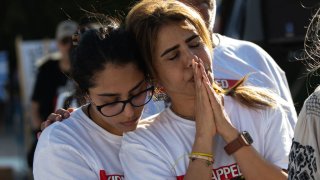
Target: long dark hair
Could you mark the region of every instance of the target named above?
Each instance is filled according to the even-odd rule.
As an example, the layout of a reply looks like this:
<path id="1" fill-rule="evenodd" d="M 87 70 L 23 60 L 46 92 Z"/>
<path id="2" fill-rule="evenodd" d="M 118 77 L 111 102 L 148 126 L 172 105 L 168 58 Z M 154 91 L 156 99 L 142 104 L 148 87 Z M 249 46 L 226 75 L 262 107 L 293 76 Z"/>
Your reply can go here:
<path id="1" fill-rule="evenodd" d="M 119 66 L 124 65 L 131 63 L 133 64 L 147 76 L 147 71 L 145 65 L 142 60 L 141 56 L 137 47 L 136 42 L 132 35 L 130 33 L 120 26 L 118 22 L 111 19 L 109 19 L 107 24 L 100 24 L 100 29 L 92 29 L 88 30 L 82 34 L 79 42 L 77 47 L 73 50 L 72 54 L 71 63 L 71 76 L 74 80 L 78 86 L 78 90 L 82 95 L 88 92 L 88 89 L 93 87 L 96 85 L 94 81 L 95 74 L 103 70 L 111 63 Z M 105 77 L 108 78 L 113 78 L 111 77 Z"/>

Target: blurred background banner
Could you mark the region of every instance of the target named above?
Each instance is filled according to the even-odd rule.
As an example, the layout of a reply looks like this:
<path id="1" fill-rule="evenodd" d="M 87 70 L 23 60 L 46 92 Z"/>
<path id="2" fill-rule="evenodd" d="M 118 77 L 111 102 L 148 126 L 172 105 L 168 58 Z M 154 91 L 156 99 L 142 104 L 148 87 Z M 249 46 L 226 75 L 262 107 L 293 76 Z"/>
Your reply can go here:
<path id="1" fill-rule="evenodd" d="M 56 42 L 53 40 L 33 40 L 23 41 L 21 37 L 16 37 L 16 51 L 18 59 L 18 70 L 20 87 L 21 91 L 20 91 L 24 106 L 28 106 L 30 102 L 31 98 L 31 94 L 33 89 L 34 84 L 38 66 L 42 63 L 41 61 L 47 56 L 51 55 L 52 53 L 57 51 Z"/>

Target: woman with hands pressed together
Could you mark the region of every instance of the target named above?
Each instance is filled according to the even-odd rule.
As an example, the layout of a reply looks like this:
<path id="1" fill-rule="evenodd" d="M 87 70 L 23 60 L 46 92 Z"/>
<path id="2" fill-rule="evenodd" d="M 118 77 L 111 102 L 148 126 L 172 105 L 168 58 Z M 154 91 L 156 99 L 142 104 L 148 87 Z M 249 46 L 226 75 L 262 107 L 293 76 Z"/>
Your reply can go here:
<path id="1" fill-rule="evenodd" d="M 164 88 L 171 101 L 171 106 L 156 116 L 151 117 L 145 124 L 141 125 L 134 131 L 125 133 L 120 152 L 120 157 L 126 179 L 232 179 L 244 177 L 246 179 L 286 179 L 287 174 L 281 169 L 287 169 L 288 157 L 291 144 L 292 130 L 285 113 L 277 102 L 277 97 L 266 90 L 254 87 L 247 87 L 241 85 L 245 78 L 230 90 L 224 91 L 212 81 L 211 60 L 212 45 L 209 33 L 199 14 L 191 8 L 177 1 L 150 1 L 146 0 L 135 5 L 129 13 L 126 19 L 126 26 L 128 30 L 134 33 L 137 40 L 144 59 L 152 74 L 153 81 L 159 86 Z"/>

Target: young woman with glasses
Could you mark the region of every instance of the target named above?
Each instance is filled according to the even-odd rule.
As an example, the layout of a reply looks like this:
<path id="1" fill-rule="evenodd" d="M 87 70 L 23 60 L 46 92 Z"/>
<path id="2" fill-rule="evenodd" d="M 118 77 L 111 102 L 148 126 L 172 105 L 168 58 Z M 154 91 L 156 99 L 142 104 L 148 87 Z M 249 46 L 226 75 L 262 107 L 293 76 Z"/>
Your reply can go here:
<path id="1" fill-rule="evenodd" d="M 74 51 L 72 57 L 72 61 L 71 76 L 76 83 L 80 91 L 89 103 L 75 110 L 66 121 L 54 123 L 44 131 L 39 140 L 35 154 L 33 171 L 35 179 L 95 179 L 106 180 L 111 178 L 118 179 L 122 179 L 124 174 L 118 156 L 123 133 L 129 131 L 135 130 L 138 124 L 144 105 L 150 101 L 154 90 L 147 77 L 147 70 L 142 60 L 134 40 L 129 33 L 119 27 L 118 23 L 111 21 L 99 30 L 89 30 L 83 34 L 78 46 Z"/>

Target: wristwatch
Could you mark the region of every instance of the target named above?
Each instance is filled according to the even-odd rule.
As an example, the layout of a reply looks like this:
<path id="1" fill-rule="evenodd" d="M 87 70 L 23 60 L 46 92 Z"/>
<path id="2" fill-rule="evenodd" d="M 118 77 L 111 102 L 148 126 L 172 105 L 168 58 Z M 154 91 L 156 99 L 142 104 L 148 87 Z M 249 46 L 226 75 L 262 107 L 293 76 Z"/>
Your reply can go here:
<path id="1" fill-rule="evenodd" d="M 253 140 L 250 135 L 247 131 L 242 131 L 237 138 L 225 146 L 224 148 L 227 154 L 230 155 L 232 154 L 244 146 L 250 146 L 253 142 Z"/>

